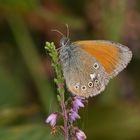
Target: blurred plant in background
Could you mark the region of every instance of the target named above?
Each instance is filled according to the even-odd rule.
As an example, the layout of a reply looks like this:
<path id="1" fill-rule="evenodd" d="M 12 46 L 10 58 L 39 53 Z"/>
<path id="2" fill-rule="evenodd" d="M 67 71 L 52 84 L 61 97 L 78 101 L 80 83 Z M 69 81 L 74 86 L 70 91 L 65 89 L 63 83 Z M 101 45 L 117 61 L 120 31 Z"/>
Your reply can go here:
<path id="1" fill-rule="evenodd" d="M 117 41 L 131 48 L 133 52 L 134 56 L 132 61 L 125 71 L 121 73 L 119 77 L 111 81 L 105 92 L 93 99 L 90 99 L 86 111 L 81 110 L 80 115 L 83 119 L 79 120 L 78 124 L 88 136 L 88 140 L 98 139 L 111 140 L 136 140 L 140 139 L 139 131 L 140 131 L 140 81 L 139 73 L 140 69 L 140 16 L 140 4 L 139 0 L 75 0 L 0 0 L 0 81 L 0 140 L 47 140 L 61 139 L 61 136 L 52 137 L 47 126 L 44 123 L 46 115 L 58 109 L 56 95 L 55 86 L 53 82 L 54 73 L 50 65 L 50 59 L 46 55 L 43 47 L 46 40 L 54 41 L 58 46 L 60 37 L 51 33 L 50 29 L 58 29 L 65 33 L 65 29 L 64 24 L 66 23 L 70 25 L 71 40 L 94 39 L 104 39 Z"/>

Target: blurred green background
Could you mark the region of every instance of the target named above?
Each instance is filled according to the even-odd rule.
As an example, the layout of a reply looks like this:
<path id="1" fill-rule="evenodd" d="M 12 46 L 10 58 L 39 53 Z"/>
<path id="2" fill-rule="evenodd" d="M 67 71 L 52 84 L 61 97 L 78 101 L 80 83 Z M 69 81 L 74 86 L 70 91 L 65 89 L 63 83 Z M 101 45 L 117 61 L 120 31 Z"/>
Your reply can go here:
<path id="1" fill-rule="evenodd" d="M 59 46 L 60 35 L 51 32 L 51 29 L 57 29 L 64 33 L 66 32 L 65 23 L 67 23 L 70 27 L 70 35 L 72 40 L 93 39 L 104 39 L 116 41 L 128 46 L 133 51 L 133 59 L 127 68 L 118 76 L 111 81 L 104 92 L 98 96 L 89 100 L 89 102 L 85 109 L 81 109 L 80 113 L 83 118 L 76 123 L 87 133 L 88 140 L 140 140 L 140 1 L 138 0 L 0 0 L 0 140 L 62 140 L 62 135 L 55 137 L 51 136 L 49 127 L 44 122 L 47 115 L 53 111 L 58 110 L 58 103 L 56 99 L 56 87 L 53 81 L 55 75 L 51 65 L 50 59 L 44 50 L 45 42 L 48 41 L 54 41 L 58 48 Z"/>

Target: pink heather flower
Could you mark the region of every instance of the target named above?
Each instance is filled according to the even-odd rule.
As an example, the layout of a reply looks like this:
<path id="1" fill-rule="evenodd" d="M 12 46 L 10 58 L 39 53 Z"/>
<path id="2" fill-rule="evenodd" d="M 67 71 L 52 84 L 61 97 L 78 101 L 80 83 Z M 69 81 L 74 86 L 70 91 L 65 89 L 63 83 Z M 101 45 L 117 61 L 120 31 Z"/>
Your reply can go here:
<path id="1" fill-rule="evenodd" d="M 81 130 L 78 129 L 78 131 L 76 133 L 77 140 L 85 140 L 86 138 L 86 137 L 85 133 Z"/>
<path id="2" fill-rule="evenodd" d="M 80 107 L 84 107 L 83 100 L 84 102 L 84 98 L 80 97 L 76 97 L 78 96 L 74 97 L 73 104 L 73 110 L 77 112 L 78 112 L 78 111 Z"/>
<path id="3" fill-rule="evenodd" d="M 45 122 L 48 123 L 53 127 L 56 125 L 56 122 L 58 114 L 57 113 L 53 113 L 49 115 Z"/>
<path id="4" fill-rule="evenodd" d="M 70 121 L 75 121 L 75 120 L 80 118 L 80 117 L 77 112 L 76 112 L 72 110 L 71 110 L 69 114 L 69 117 Z"/>

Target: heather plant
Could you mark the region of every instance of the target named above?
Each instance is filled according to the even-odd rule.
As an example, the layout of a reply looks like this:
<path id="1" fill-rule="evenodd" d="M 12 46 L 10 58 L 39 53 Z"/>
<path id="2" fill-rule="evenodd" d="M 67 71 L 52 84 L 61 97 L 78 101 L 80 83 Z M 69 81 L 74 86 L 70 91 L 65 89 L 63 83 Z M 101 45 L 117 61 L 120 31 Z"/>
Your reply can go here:
<path id="1" fill-rule="evenodd" d="M 86 138 L 86 136 L 84 132 L 77 127 L 79 126 L 75 126 L 75 121 L 76 123 L 77 119 L 80 119 L 79 110 L 80 108 L 84 107 L 85 100 L 86 99 L 78 96 L 74 96 L 70 95 L 70 96 L 66 98 L 65 93 L 64 83 L 64 79 L 61 68 L 61 65 L 59 61 L 59 54 L 53 42 L 52 43 L 46 42 L 46 44 L 45 48 L 49 54 L 52 60 L 52 65 L 54 69 L 56 74 L 56 78 L 54 80 L 57 86 L 57 90 L 58 92 L 57 97 L 60 108 L 61 108 L 60 111 L 53 112 L 47 117 L 46 122 L 48 124 L 49 124 L 52 130 L 51 134 L 56 133 L 60 130 L 62 133 L 64 137 L 64 140 L 76 140 L 74 139 L 81 140 L 85 140 Z M 63 120 L 63 124 L 59 124 L 59 119 L 61 119 Z"/>

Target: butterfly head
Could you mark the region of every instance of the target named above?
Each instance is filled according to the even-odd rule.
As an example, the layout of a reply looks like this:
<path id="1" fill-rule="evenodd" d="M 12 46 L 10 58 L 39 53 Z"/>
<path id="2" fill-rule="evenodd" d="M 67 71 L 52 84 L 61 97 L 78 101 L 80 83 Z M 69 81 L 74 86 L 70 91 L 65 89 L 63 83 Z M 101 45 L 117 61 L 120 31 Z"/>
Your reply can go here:
<path id="1" fill-rule="evenodd" d="M 63 36 L 60 41 L 60 46 L 65 47 L 69 46 L 70 44 L 70 39 L 68 37 L 64 36 Z"/>
<path id="2" fill-rule="evenodd" d="M 67 23 L 66 26 L 67 31 L 66 29 L 66 35 L 63 34 L 63 33 L 56 29 L 51 30 L 54 31 L 60 34 L 62 37 L 60 40 L 60 46 L 63 47 L 68 47 L 70 45 L 69 32 L 69 28 Z"/>

